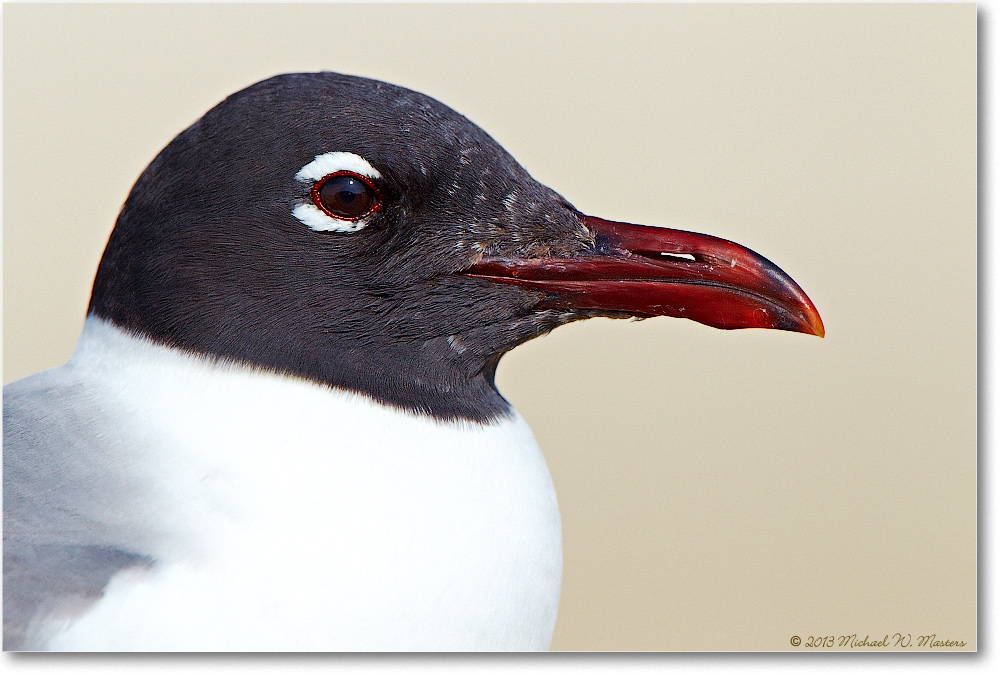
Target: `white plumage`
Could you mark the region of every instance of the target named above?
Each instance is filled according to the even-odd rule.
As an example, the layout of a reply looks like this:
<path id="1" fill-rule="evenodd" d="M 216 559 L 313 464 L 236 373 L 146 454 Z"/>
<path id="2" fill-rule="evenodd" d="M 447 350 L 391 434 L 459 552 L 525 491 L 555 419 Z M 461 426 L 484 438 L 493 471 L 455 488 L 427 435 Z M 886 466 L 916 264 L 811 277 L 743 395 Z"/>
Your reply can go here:
<path id="1" fill-rule="evenodd" d="M 123 433 L 156 440 L 136 447 L 127 470 L 155 508 L 142 518 L 156 543 L 154 567 L 118 573 L 97 603 L 64 625 L 55 619 L 35 628 L 29 647 L 72 650 L 491 650 L 548 648 L 557 609 L 561 569 L 560 523 L 555 495 L 545 463 L 527 425 L 519 415 L 496 424 L 446 423 L 392 409 L 366 398 L 297 379 L 189 355 L 128 335 L 100 319 L 89 317 L 73 358 L 65 366 L 36 376 L 40 382 L 82 383 L 101 407 L 126 411 L 114 424 Z"/>

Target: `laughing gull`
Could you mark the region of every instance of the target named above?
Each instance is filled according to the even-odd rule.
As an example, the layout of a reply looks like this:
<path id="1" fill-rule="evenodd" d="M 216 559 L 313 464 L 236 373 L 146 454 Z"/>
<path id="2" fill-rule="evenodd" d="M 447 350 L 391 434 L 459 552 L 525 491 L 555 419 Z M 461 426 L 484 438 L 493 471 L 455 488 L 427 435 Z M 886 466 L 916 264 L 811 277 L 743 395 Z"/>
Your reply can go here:
<path id="1" fill-rule="evenodd" d="M 125 203 L 98 268 L 87 317 L 75 353 L 65 365 L 17 381 L 4 388 L 4 649 L 78 650 L 535 650 L 549 648 L 561 580 L 560 518 L 549 472 L 528 427 L 493 384 L 502 354 L 563 324 L 590 317 L 682 317 L 720 328 L 761 327 L 824 335 L 814 304 L 787 275 L 758 254 L 729 241 L 690 232 L 620 223 L 584 215 L 556 192 L 538 183 L 483 130 L 426 95 L 378 81 L 325 72 L 275 76 L 228 97 L 170 143 L 141 174 Z"/>

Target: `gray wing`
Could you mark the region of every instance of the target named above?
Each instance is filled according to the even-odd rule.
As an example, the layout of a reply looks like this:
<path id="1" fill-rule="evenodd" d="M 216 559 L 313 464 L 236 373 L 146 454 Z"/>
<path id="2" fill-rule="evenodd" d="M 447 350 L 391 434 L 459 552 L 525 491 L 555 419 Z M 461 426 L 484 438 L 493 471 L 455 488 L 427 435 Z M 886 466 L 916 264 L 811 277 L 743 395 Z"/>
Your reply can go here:
<path id="1" fill-rule="evenodd" d="M 111 577 L 124 569 L 153 563 L 144 541 L 141 488 L 128 479 L 129 438 L 122 438 L 122 426 L 92 389 L 65 367 L 41 373 L 8 385 L 3 391 L 3 650 L 32 649 L 32 635 L 48 615 L 77 613 L 101 596 Z"/>

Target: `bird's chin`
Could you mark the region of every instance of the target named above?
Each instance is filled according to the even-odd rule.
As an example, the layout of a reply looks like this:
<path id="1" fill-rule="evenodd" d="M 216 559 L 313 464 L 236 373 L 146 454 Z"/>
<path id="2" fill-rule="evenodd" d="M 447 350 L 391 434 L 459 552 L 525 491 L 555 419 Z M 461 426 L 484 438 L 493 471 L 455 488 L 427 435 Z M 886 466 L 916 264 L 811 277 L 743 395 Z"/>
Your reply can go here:
<path id="1" fill-rule="evenodd" d="M 826 332 L 814 304 L 789 276 L 762 256 L 734 242 L 698 233 L 622 223 L 580 215 L 581 223 L 594 234 L 595 246 L 574 256 L 526 258 L 487 256 L 461 273 L 498 284 L 514 285 L 538 297 L 532 312 L 544 324 L 559 321 L 553 326 L 593 316 L 634 317 L 668 316 L 686 318 L 720 329 L 765 328 L 801 332 L 822 337 Z"/>

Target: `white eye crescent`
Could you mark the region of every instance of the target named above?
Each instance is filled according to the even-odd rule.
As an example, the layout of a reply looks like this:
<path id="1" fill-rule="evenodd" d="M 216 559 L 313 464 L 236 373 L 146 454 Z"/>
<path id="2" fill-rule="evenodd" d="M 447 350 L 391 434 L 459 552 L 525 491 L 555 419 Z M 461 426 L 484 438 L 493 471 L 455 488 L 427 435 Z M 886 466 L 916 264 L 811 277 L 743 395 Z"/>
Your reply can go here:
<path id="1" fill-rule="evenodd" d="M 298 181 L 311 184 L 311 201 L 297 204 L 292 208 L 292 213 L 296 218 L 315 231 L 354 232 L 364 228 L 368 224 L 370 217 L 378 208 L 378 204 L 359 217 L 353 217 L 342 209 L 332 208 L 325 208 L 319 190 L 324 184 L 328 187 L 332 184 L 331 178 L 354 175 L 359 179 L 352 184 L 356 192 L 359 186 L 363 191 L 367 185 L 374 194 L 369 196 L 377 200 L 378 194 L 371 181 L 380 179 L 381 175 L 368 161 L 356 154 L 347 152 L 331 152 L 317 156 L 297 172 L 295 177 Z M 354 199 L 348 192 L 339 192 L 333 191 L 334 198 L 339 194 L 348 199 Z M 329 201 L 331 195 L 324 195 Z M 332 192 L 327 188 L 324 193 Z"/>

